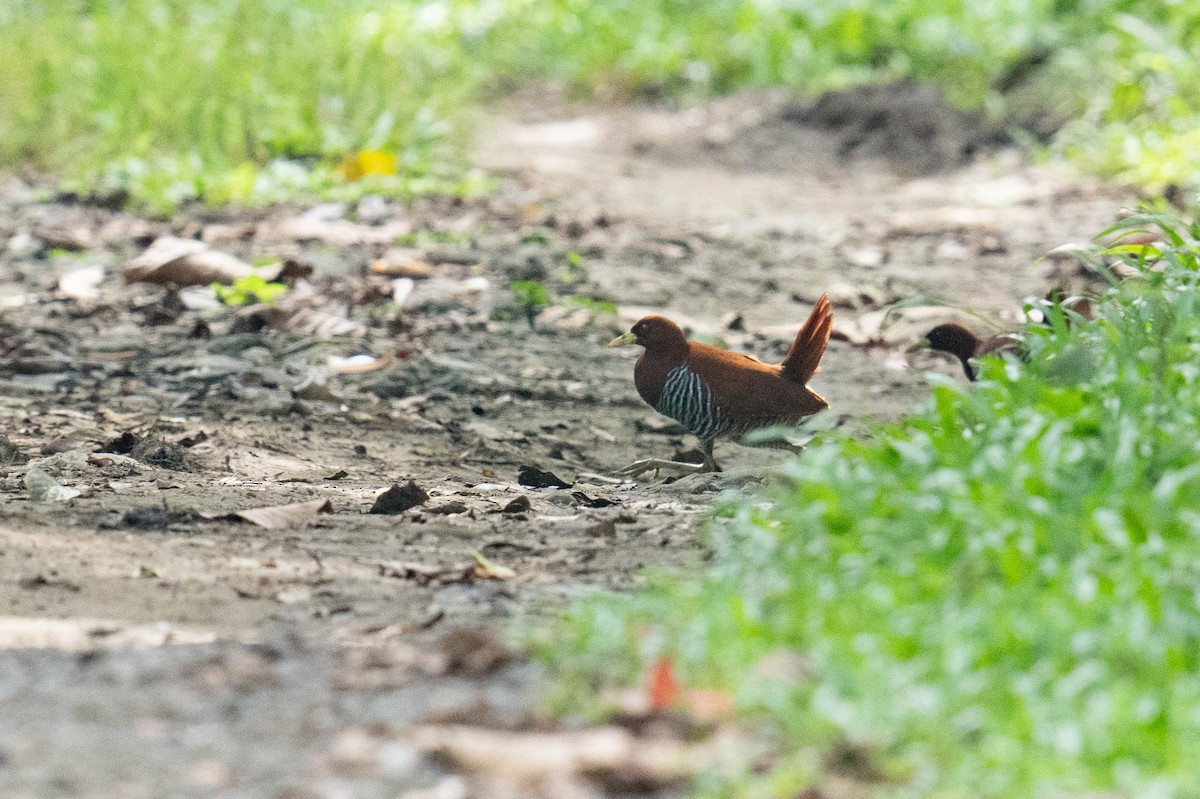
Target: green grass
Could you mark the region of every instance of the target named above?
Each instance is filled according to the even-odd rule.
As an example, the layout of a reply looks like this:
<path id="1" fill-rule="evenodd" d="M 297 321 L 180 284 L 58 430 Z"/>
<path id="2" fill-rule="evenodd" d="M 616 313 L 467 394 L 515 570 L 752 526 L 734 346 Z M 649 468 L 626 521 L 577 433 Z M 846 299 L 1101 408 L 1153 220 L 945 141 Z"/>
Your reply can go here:
<path id="1" fill-rule="evenodd" d="M 470 109 L 481 99 L 525 79 L 564 81 L 580 93 L 612 97 L 666 94 L 692 100 L 749 86 L 787 85 L 803 95 L 859 83 L 909 78 L 939 85 L 957 105 L 988 109 L 993 115 L 1078 120 L 1050 145 L 1092 171 L 1150 185 L 1200 184 L 1196 131 L 1200 129 L 1199 6 L 1179 0 L 856 0 L 773 2 L 766 0 L 494 0 L 484 3 L 450 0 L 9 0 L 0 10 L 0 167 L 51 171 L 79 191 L 128 194 L 163 211 L 195 197 L 211 202 L 265 202 L 299 196 L 349 196 L 364 192 L 476 191 L 481 183 L 464 177 Z M 335 169 L 344 155 L 378 149 L 397 156 L 398 173 L 348 185 Z"/>
<path id="2" fill-rule="evenodd" d="M 640 597 L 593 599 L 555 630 L 541 651 L 563 677 L 563 694 L 571 708 L 618 684 L 636 683 L 652 660 L 670 654 L 686 684 L 729 691 L 741 712 L 775 730 L 781 757 L 770 777 L 757 776 L 714 789 L 714 795 L 791 797 L 819 773 L 825 753 L 838 741 L 852 741 L 888 779 L 877 787 L 878 796 L 996 798 L 1079 796 L 1105 790 L 1131 797 L 1200 798 L 1200 490 L 1200 225 L 1186 231 L 1157 260 L 1164 269 L 1113 289 L 1091 324 L 1055 313 L 1052 325 L 1029 330 L 1029 364 L 987 358 L 978 385 L 935 378 L 931 402 L 912 416 L 861 441 L 834 433 L 787 463 L 775 489 L 727 507 L 709 527 L 712 567 L 695 576 L 662 577 Z M 800 682 L 781 681 L 759 664 L 779 650 L 801 653 L 810 666 Z M 1132 218 L 1129 228 L 1154 220 Z"/>
<path id="3" fill-rule="evenodd" d="M 452 186 L 463 178 L 460 116 L 480 79 L 480 67 L 465 57 L 464 31 L 423 13 L 423 5 L 370 0 L 117 0 L 12 0 L 0 13 L 0 108 L 0 163 L 46 169 L 75 180 L 81 187 L 130 192 L 165 207 L 195 197 L 214 202 L 258 202 L 333 191 L 339 183 L 333 170 L 345 152 L 383 149 L 398 155 L 399 175 L 372 177 L 372 188 L 400 193 Z"/>

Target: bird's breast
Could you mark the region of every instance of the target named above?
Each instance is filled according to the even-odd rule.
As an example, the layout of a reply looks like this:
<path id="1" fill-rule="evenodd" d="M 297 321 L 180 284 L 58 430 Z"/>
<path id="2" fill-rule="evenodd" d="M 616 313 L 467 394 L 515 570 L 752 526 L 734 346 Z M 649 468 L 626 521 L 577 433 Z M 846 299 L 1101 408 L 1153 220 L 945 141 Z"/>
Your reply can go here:
<path id="1" fill-rule="evenodd" d="M 668 372 L 658 399 L 654 406 L 657 411 L 678 421 L 703 440 L 713 438 L 723 434 L 729 426 L 729 419 L 716 402 L 712 389 L 700 375 L 686 366 L 678 366 Z"/>

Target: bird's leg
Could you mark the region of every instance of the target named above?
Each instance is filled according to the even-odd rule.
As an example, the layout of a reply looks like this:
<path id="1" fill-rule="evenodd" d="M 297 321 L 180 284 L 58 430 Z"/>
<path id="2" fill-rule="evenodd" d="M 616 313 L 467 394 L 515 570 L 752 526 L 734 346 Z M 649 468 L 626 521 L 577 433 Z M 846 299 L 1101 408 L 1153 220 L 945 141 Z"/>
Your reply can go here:
<path id="1" fill-rule="evenodd" d="M 660 471 L 666 470 L 682 475 L 721 471 L 721 467 L 716 462 L 713 456 L 714 440 L 702 440 L 701 445 L 704 461 L 699 464 L 688 463 L 655 458 L 641 459 L 622 469 L 617 470 L 614 474 L 635 478 L 649 471 L 654 471 L 656 480 Z"/>
<path id="2" fill-rule="evenodd" d="M 715 443 L 715 439 L 701 440 L 701 445 L 704 458 L 705 471 L 718 472 L 722 471 L 721 467 L 716 462 L 713 453 Z"/>
<path id="3" fill-rule="evenodd" d="M 649 471 L 654 471 L 656 480 L 660 471 L 666 470 L 682 475 L 700 473 L 711 471 L 705 464 L 695 464 L 656 458 L 648 458 L 638 460 L 628 466 L 614 471 L 615 475 L 636 478 Z"/>

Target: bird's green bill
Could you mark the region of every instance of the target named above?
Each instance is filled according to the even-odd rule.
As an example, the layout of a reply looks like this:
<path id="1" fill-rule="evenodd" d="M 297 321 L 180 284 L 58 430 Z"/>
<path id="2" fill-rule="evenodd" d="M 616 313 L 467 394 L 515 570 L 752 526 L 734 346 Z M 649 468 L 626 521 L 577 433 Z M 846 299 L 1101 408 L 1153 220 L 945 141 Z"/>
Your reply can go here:
<path id="1" fill-rule="evenodd" d="M 930 349 L 930 343 L 927 338 L 922 338 L 909 346 L 905 351 L 910 354 L 919 352 Z"/>
<path id="2" fill-rule="evenodd" d="M 612 340 L 607 346 L 612 347 L 631 345 L 637 343 L 637 336 L 632 332 L 628 332 Z"/>

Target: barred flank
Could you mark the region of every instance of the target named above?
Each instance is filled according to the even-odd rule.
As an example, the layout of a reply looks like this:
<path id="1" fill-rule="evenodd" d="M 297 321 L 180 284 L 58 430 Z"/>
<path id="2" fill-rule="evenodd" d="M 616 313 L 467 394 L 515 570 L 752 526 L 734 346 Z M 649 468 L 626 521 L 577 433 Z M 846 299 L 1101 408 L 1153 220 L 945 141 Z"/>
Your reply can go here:
<path id="1" fill-rule="evenodd" d="M 714 439 L 728 432 L 732 422 L 714 402 L 712 392 L 698 374 L 685 366 L 679 366 L 669 372 L 661 395 L 655 408 L 659 412 L 676 420 L 688 428 L 689 432 L 704 440 Z"/>

